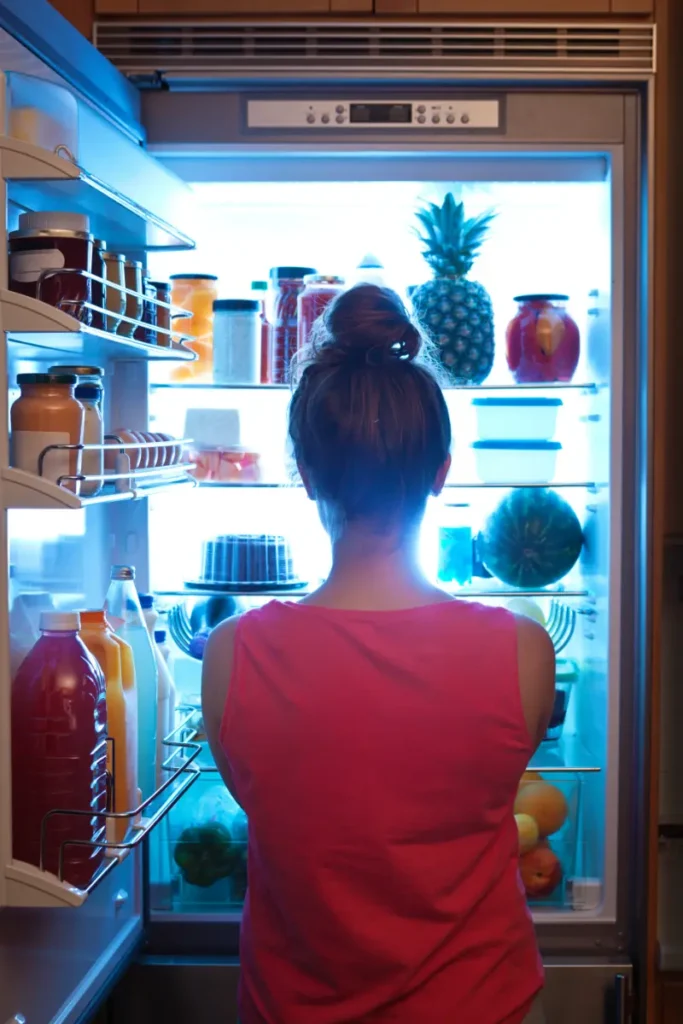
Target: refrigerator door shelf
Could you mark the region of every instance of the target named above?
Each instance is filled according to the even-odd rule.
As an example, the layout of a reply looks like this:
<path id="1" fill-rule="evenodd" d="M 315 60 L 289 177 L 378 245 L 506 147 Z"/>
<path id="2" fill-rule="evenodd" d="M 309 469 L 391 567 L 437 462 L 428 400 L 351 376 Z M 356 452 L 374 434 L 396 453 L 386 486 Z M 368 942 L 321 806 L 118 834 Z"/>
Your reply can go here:
<path id="1" fill-rule="evenodd" d="M 110 249 L 190 249 L 194 247 L 192 239 L 160 218 L 85 171 L 67 157 L 67 153 L 58 155 L 27 142 L 3 135 L 0 139 L 0 174 L 9 184 L 8 197 L 23 209 L 37 211 L 58 209 L 65 212 L 84 213 L 89 216 L 93 233 L 107 241 Z"/>
<path id="2" fill-rule="evenodd" d="M 173 342 L 167 347 L 109 333 L 86 325 L 64 312 L 37 299 L 6 289 L 0 289 L 0 327 L 16 345 L 13 355 L 29 359 L 36 359 L 36 349 L 84 360 L 96 364 L 106 360 L 178 361 L 195 361 L 195 353 L 183 345 Z"/>
<path id="3" fill-rule="evenodd" d="M 181 487 L 194 487 L 195 483 L 183 466 L 168 467 L 169 479 L 162 478 L 159 471 L 138 471 L 126 477 L 127 490 L 113 490 L 111 484 L 99 494 L 89 498 L 82 498 L 44 478 L 9 467 L 0 470 L 0 507 L 7 509 L 81 509 L 97 504 L 134 500 Z"/>
<path id="4" fill-rule="evenodd" d="M 516 393 L 529 391 L 544 392 L 555 392 L 559 390 L 580 391 L 587 395 L 595 395 L 598 391 L 598 385 L 590 382 L 549 383 L 541 384 L 520 384 L 512 383 L 467 385 L 449 384 L 442 385 L 443 391 L 469 391 L 479 393 L 512 391 Z M 292 390 L 289 384 L 262 384 L 218 383 L 207 381 L 203 382 L 159 382 L 150 384 L 151 390 L 218 390 L 247 391 L 254 390 L 265 391 Z"/>

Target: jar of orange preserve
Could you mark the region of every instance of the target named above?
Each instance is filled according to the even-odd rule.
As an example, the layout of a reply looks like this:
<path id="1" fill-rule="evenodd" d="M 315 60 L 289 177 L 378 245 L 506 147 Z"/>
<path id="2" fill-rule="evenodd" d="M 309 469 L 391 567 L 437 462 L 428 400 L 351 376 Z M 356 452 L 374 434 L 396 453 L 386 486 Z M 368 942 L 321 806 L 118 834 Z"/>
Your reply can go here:
<path id="1" fill-rule="evenodd" d="M 62 482 L 64 487 L 78 494 L 81 484 L 73 479 L 63 481 L 64 477 L 77 477 L 81 471 L 81 451 L 77 449 L 66 450 L 57 446 L 82 444 L 85 418 L 83 406 L 75 397 L 75 389 L 78 379 L 75 374 L 61 373 L 27 373 L 18 375 L 17 381 L 21 394 L 11 407 L 11 466 L 29 473 L 42 476 L 56 484 Z"/>
<path id="2" fill-rule="evenodd" d="M 171 305 L 190 312 L 191 316 L 176 320 L 175 327 L 174 340 L 179 341 L 183 335 L 190 335 L 194 339 L 186 343 L 198 356 L 196 362 L 180 364 L 172 373 L 172 379 L 177 382 L 203 380 L 211 380 L 213 368 L 213 304 L 218 296 L 216 275 L 202 274 L 179 274 L 171 276 Z"/>

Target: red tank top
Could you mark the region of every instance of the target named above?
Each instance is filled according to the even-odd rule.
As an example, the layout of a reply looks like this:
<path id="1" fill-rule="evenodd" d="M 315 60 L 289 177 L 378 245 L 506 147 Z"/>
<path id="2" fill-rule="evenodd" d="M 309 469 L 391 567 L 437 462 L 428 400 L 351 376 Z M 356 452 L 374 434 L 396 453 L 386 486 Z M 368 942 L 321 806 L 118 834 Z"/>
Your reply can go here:
<path id="1" fill-rule="evenodd" d="M 516 627 L 511 613 L 473 603 L 455 601 L 407 610 L 360 612 L 275 602 L 243 615 L 237 628 L 233 668 L 221 732 L 238 799 L 249 818 L 249 884 L 242 925 L 240 1015 L 245 1024 L 518 1024 L 542 985 L 542 969 L 518 871 L 518 838 L 512 810 L 517 783 L 532 754 L 518 687 Z"/>

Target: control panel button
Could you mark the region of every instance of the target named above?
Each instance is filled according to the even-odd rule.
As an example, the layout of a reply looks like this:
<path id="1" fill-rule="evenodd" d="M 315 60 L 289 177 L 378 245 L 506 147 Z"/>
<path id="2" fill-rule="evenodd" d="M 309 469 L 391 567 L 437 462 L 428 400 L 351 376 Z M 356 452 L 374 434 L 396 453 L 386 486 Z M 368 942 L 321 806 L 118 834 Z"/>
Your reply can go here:
<path id="1" fill-rule="evenodd" d="M 419 105 L 417 108 L 417 113 L 420 114 L 425 114 L 426 112 L 426 107 L 423 105 Z"/>
<path id="2" fill-rule="evenodd" d="M 345 109 L 343 105 L 337 105 L 335 109 L 336 113 L 339 114 L 343 114 Z"/>
<path id="3" fill-rule="evenodd" d="M 453 124 L 455 121 L 455 117 L 452 113 L 447 115 L 446 120 L 448 124 Z"/>
<path id="4" fill-rule="evenodd" d="M 345 118 L 342 114 L 338 114 L 335 119 L 337 124 L 342 124 L 345 122 Z"/>
<path id="5" fill-rule="evenodd" d="M 466 125 L 470 123 L 470 117 L 467 113 L 463 113 L 460 119 L 461 123 Z"/>
<path id="6" fill-rule="evenodd" d="M 417 118 L 417 122 L 420 124 L 424 124 L 426 122 L 426 118 L 424 114 L 420 114 Z"/>
<path id="7" fill-rule="evenodd" d="M 322 115 L 321 120 L 323 124 L 328 124 L 330 120 L 330 116 L 326 113 Z"/>
<path id="8" fill-rule="evenodd" d="M 432 117 L 432 123 L 437 124 L 439 124 L 441 119 L 440 120 L 440 115 L 436 114 L 435 113 Z"/>
<path id="9" fill-rule="evenodd" d="M 313 113 L 309 113 L 306 118 L 308 124 L 314 124 L 316 120 L 316 118 L 314 114 Z"/>

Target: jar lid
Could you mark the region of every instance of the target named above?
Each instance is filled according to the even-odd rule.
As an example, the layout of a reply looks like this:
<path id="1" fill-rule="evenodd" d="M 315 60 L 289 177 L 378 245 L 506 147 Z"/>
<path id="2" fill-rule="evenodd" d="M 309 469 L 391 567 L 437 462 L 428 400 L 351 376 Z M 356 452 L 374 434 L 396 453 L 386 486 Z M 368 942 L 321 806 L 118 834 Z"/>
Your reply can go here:
<path id="1" fill-rule="evenodd" d="M 101 239 L 93 238 L 93 244 L 96 248 L 102 252 L 107 249 L 107 242 Z"/>
<path id="2" fill-rule="evenodd" d="M 271 281 L 276 280 L 284 280 L 288 279 L 303 280 L 305 276 L 316 274 L 316 268 L 296 266 L 281 266 L 270 269 L 270 277 Z"/>
<path id="3" fill-rule="evenodd" d="M 216 281 L 218 280 L 217 275 L 198 273 L 180 273 L 176 274 L 170 275 L 170 281 L 185 280 L 199 280 Z"/>
<path id="4" fill-rule="evenodd" d="M 95 366 L 69 365 L 54 365 L 49 368 L 49 373 L 64 374 L 73 374 L 79 377 L 84 377 L 101 378 L 106 374 L 103 368 Z"/>
<path id="5" fill-rule="evenodd" d="M 124 263 L 125 267 L 129 267 L 142 270 L 143 266 L 141 261 L 130 260 L 126 259 Z"/>
<path id="6" fill-rule="evenodd" d="M 29 211 L 19 215 L 19 230 L 62 230 L 88 234 L 90 230 L 90 221 L 88 215 L 58 211 Z"/>
<path id="7" fill-rule="evenodd" d="M 539 397 L 488 397 L 486 398 L 476 398 L 472 400 L 472 405 L 476 407 L 487 408 L 496 408 L 500 407 L 521 409 L 526 408 L 560 408 L 563 403 L 561 398 Z"/>
<path id="8" fill-rule="evenodd" d="M 559 451 L 562 447 L 561 442 L 552 441 L 506 440 L 488 440 L 474 442 L 471 447 L 475 450 L 523 451 Z"/>
<path id="9" fill-rule="evenodd" d="M 77 399 L 90 400 L 98 402 L 101 400 L 103 389 L 100 383 L 85 381 L 81 378 L 77 384 L 75 390 L 75 396 Z"/>
<path id="10" fill-rule="evenodd" d="M 345 281 L 343 277 L 336 275 L 331 275 L 319 274 L 309 274 L 304 277 L 304 281 L 305 285 L 312 284 L 344 285 Z"/>
<path id="11" fill-rule="evenodd" d="M 126 258 L 125 254 L 115 252 L 105 251 L 102 254 L 102 258 L 107 261 L 125 262 Z"/>
<path id="12" fill-rule="evenodd" d="M 93 241 L 92 237 L 89 233 L 60 228 L 31 228 L 14 231 L 9 234 L 10 241 L 14 239 L 45 238 L 76 238 L 91 242 Z"/>
<path id="13" fill-rule="evenodd" d="M 154 600 L 153 595 L 145 593 L 138 593 L 141 608 L 144 610 L 149 610 L 154 608 Z"/>
<path id="14" fill-rule="evenodd" d="M 77 612 L 51 612 L 47 611 L 40 614 L 39 627 L 41 631 L 68 632 L 75 632 L 79 630 L 81 623 L 80 614 Z"/>
<path id="15" fill-rule="evenodd" d="M 252 281 L 251 286 L 252 291 L 267 291 L 269 287 L 268 281 L 258 280 L 256 281 Z"/>
<path id="16" fill-rule="evenodd" d="M 22 373 L 17 376 L 17 382 L 19 386 L 35 384 L 71 385 L 73 386 L 77 384 L 78 378 L 75 374 L 67 373 Z"/>
<path id="17" fill-rule="evenodd" d="M 260 311 L 260 301 L 253 299 L 221 299 L 213 301 L 213 312 L 252 312 L 256 313 Z"/>
<path id="18" fill-rule="evenodd" d="M 568 301 L 569 296 L 565 294 L 555 293 L 535 293 L 531 294 L 527 294 L 514 296 L 513 301 L 521 303 L 536 301 Z"/>

